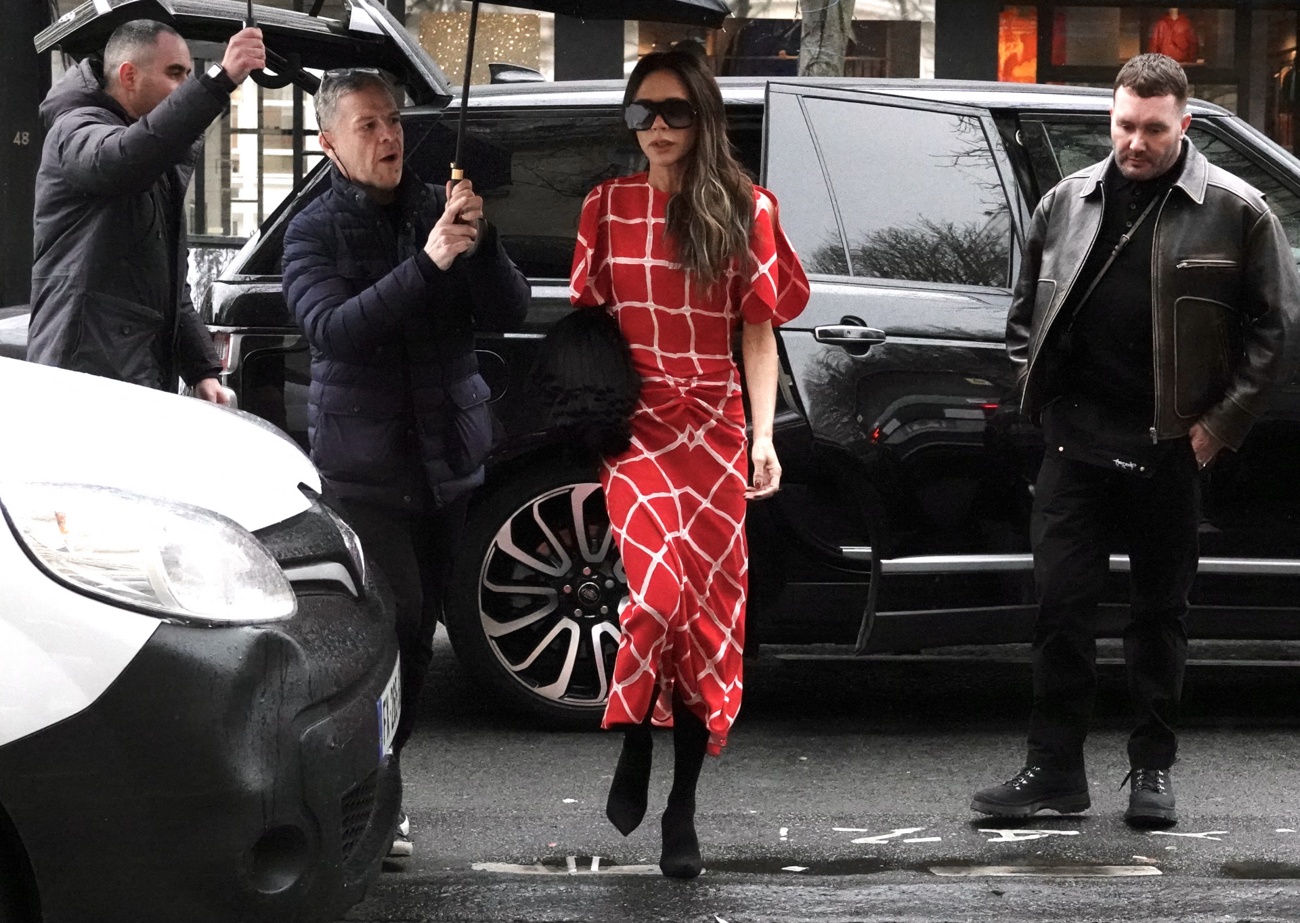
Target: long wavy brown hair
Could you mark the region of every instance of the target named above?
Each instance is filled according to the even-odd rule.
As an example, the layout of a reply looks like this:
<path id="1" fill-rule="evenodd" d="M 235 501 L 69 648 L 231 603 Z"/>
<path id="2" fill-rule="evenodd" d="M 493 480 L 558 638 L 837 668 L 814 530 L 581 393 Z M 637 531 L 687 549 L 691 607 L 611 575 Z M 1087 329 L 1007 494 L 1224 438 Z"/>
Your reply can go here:
<path id="1" fill-rule="evenodd" d="M 733 259 L 746 264 L 754 213 L 753 186 L 733 154 L 726 132 L 726 118 L 721 94 L 698 42 L 681 42 L 668 51 L 647 53 L 638 63 L 629 78 L 624 99 L 624 106 L 635 100 L 641 84 L 650 73 L 667 70 L 677 76 L 685 86 L 695 114 L 695 143 L 683 174 L 681 188 L 667 203 L 666 234 L 676 245 L 678 262 L 693 275 L 697 284 L 706 288 L 722 278 Z"/>

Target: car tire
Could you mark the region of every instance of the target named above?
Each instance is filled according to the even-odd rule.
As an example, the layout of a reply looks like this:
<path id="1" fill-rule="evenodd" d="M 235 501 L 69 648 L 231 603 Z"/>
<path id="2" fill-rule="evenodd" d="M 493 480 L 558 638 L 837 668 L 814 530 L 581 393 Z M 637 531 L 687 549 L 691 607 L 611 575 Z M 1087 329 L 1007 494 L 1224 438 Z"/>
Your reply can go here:
<path id="1" fill-rule="evenodd" d="M 618 617 L 627 600 L 627 584 L 593 466 L 557 462 L 489 486 L 470 512 L 451 581 L 445 615 L 447 631 L 457 657 L 475 679 L 495 692 L 510 707 L 555 727 L 577 729 L 597 727 L 603 714 L 619 638 Z"/>

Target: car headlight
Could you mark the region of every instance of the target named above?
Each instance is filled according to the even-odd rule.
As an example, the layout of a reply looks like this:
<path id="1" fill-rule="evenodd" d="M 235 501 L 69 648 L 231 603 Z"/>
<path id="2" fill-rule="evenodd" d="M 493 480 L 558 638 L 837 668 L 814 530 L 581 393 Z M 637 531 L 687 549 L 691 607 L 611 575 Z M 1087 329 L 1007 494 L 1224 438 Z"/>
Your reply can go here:
<path id="1" fill-rule="evenodd" d="M 53 578 L 73 588 L 120 605 L 180 620 L 214 625 L 273 621 L 293 617 L 297 599 L 280 567 L 263 545 L 239 524 L 210 510 L 99 486 L 52 483 L 6 483 L 0 499 L 14 531 L 35 562 Z"/>

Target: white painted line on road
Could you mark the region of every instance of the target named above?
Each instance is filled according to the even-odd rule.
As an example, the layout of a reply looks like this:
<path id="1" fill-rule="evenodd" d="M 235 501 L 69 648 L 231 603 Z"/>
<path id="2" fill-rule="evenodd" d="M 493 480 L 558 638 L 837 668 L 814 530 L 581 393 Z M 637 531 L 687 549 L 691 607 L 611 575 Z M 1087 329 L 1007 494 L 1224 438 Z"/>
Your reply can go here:
<path id="1" fill-rule="evenodd" d="M 1294 829 L 1290 828 L 1279 828 L 1274 832 L 1281 833 L 1293 833 L 1298 832 Z"/>
<path id="2" fill-rule="evenodd" d="M 851 842 L 855 844 L 870 844 L 881 845 L 892 839 L 923 831 L 925 827 L 919 828 L 898 828 L 887 834 L 881 834 L 853 839 Z M 834 827 L 834 832 L 859 833 L 868 833 L 868 829 Z"/>
<path id="3" fill-rule="evenodd" d="M 1229 831 L 1212 831 L 1195 833 L 1164 831 L 1152 831 L 1152 835 L 1159 835 L 1220 841 L 1220 837 L 1229 833 Z"/>
<path id="4" fill-rule="evenodd" d="M 1071 830 L 1022 829 L 980 828 L 980 832 L 997 835 L 992 839 L 987 841 L 991 843 L 998 842 L 1014 842 L 1040 839 L 1055 835 L 1060 836 L 1079 836 L 1079 831 Z"/>
<path id="5" fill-rule="evenodd" d="M 591 862 L 590 871 L 596 873 L 600 872 L 600 864 L 601 856 L 593 856 Z"/>
<path id="6" fill-rule="evenodd" d="M 1060 877 L 1083 878 L 1136 877 L 1162 875 L 1161 869 L 1147 865 L 1130 866 L 931 866 L 929 871 L 937 876 L 952 877 Z"/>
<path id="7" fill-rule="evenodd" d="M 564 804 L 572 804 L 577 803 L 577 799 L 571 798 L 564 798 L 563 801 Z"/>
<path id="8" fill-rule="evenodd" d="M 943 837 L 934 837 L 906 838 L 901 841 L 905 843 L 920 843 L 941 842 Z"/>
<path id="9" fill-rule="evenodd" d="M 472 863 L 471 870 L 502 874 L 537 875 L 556 875 L 585 874 L 577 870 L 570 872 L 567 868 L 549 867 L 541 863 L 536 863 L 531 865 L 491 862 Z M 636 876 L 661 874 L 660 869 L 652 865 L 617 865 L 613 866 L 602 866 L 597 873 L 603 876 L 618 875 L 629 875 Z"/>
<path id="10" fill-rule="evenodd" d="M 806 871 L 807 867 L 794 865 L 788 866 L 782 868 L 783 871 L 793 872 L 797 873 Z"/>
<path id="11" fill-rule="evenodd" d="M 572 875 L 577 874 L 576 856 L 567 856 L 566 859 L 568 874 Z"/>

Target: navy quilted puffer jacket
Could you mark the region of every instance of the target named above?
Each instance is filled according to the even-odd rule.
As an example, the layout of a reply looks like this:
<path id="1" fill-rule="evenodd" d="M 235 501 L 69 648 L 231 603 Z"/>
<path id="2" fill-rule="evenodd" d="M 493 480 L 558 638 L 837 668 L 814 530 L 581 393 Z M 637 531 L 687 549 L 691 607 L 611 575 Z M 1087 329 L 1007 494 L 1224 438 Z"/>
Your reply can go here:
<path id="1" fill-rule="evenodd" d="M 331 187 L 294 217 L 285 235 L 283 283 L 287 303 L 303 330 L 312 352 L 308 428 L 312 459 L 336 494 L 413 512 L 449 503 L 483 482 L 483 463 L 492 445 L 492 426 L 487 385 L 479 374 L 474 348 L 474 329 L 502 331 L 518 328 L 528 310 L 530 285 L 507 256 L 490 224 L 473 255 L 459 257 L 445 273 L 421 249 L 445 206 L 445 191 L 422 183 L 407 170 L 398 189 L 400 213 L 397 230 L 375 201 L 331 167 Z"/>

